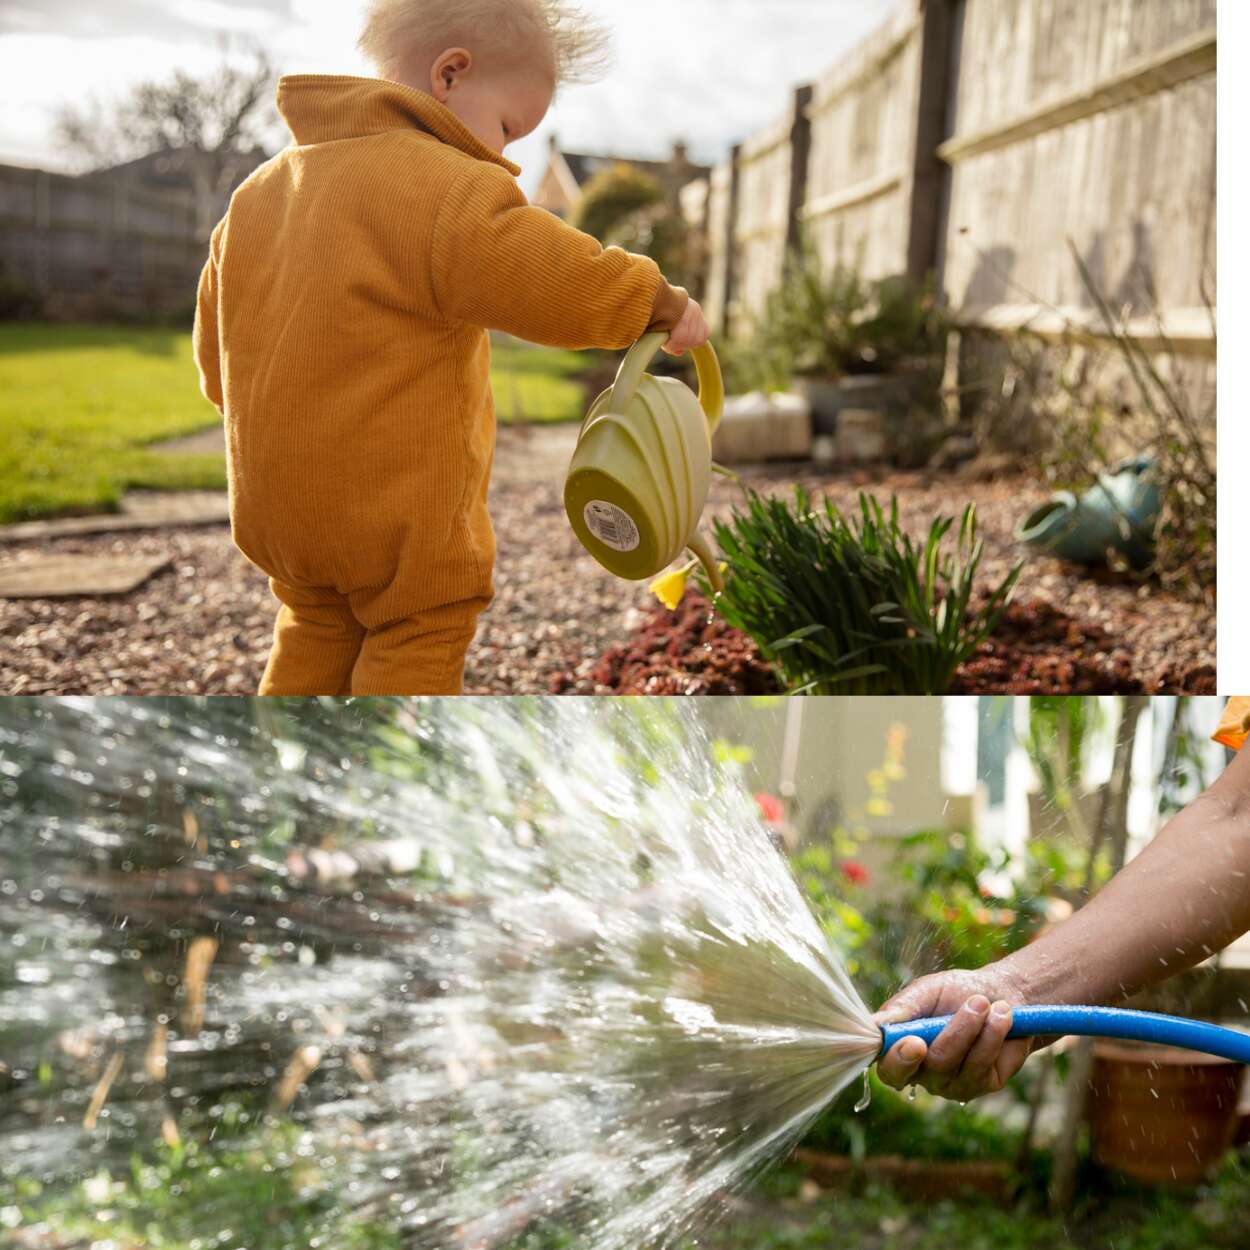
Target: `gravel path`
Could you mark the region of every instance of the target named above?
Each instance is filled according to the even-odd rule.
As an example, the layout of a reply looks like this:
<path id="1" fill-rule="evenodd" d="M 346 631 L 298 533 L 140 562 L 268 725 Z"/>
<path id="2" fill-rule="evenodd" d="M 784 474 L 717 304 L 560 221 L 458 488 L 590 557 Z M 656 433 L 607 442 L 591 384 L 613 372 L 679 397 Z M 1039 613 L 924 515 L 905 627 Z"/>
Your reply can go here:
<path id="1" fill-rule="evenodd" d="M 0 691 L 7 694 L 247 694 L 255 690 L 267 654 L 274 609 L 264 578 L 232 548 L 226 527 L 57 538 L 40 546 L 18 543 L 0 547 L 0 566 L 37 552 L 173 555 L 172 567 L 126 597 L 0 602 Z M 651 602 L 644 586 L 615 581 L 582 551 L 564 517 L 561 499 L 562 476 L 574 430 L 549 427 L 502 431 L 493 507 L 500 538 L 496 597 L 469 655 L 465 686 L 471 694 L 544 694 L 554 688 L 588 694 L 597 692 L 591 673 L 606 647 L 638 629 Z M 1127 583 L 1076 575 L 1054 560 L 1030 560 L 1017 596 L 1049 600 L 1081 622 L 1102 626 L 1130 656 L 1133 669 L 1148 689 L 1173 687 L 1183 674 L 1214 664 L 1215 612 Z M 1016 555 L 1010 535 L 1017 516 L 1046 494 L 1034 480 L 1017 476 L 982 483 L 912 472 L 877 477 L 815 474 L 806 466 L 798 475 L 814 492 L 825 488 L 842 504 L 852 504 L 858 489 L 870 485 L 880 496 L 899 491 L 904 524 L 920 533 L 939 509 L 956 514 L 968 497 L 976 501 L 986 542 L 985 577 L 1002 576 Z M 756 488 L 787 489 L 796 471 L 782 467 L 745 474 Z M 712 505 L 725 512 L 740 496 L 736 484 L 717 480 Z"/>

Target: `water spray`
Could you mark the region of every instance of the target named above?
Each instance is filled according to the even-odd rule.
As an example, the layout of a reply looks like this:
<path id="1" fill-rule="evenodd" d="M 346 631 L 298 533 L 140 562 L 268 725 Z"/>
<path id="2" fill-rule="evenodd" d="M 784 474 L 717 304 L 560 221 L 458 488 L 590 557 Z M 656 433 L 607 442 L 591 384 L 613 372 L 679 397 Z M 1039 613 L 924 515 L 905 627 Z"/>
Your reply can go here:
<path id="1" fill-rule="evenodd" d="M 699 1231 L 752 1176 L 786 1156 L 814 1119 L 901 1037 L 936 1038 L 946 1018 L 879 1028 L 742 786 L 715 761 L 697 709 L 669 701 L 225 701 L 108 699 L 0 703 L 0 1188 L 23 1181 L 61 1192 L 103 1169 L 123 1178 L 164 1128 L 220 1149 L 212 1112 L 235 1103 L 234 1141 L 264 1159 L 276 1148 L 271 1123 L 298 1135 L 297 1148 L 338 1195 L 334 1213 L 386 1224 L 414 1250 L 504 1250 L 522 1233 L 565 1230 L 596 1250 L 672 1247 Z M 1093 1034 L 1171 1043 L 1250 1063 L 1250 1039 L 1191 1020 L 1095 1008 L 1017 1007 L 1011 1035 Z M 233 1227 L 229 1206 L 204 1213 L 205 1235 Z"/>

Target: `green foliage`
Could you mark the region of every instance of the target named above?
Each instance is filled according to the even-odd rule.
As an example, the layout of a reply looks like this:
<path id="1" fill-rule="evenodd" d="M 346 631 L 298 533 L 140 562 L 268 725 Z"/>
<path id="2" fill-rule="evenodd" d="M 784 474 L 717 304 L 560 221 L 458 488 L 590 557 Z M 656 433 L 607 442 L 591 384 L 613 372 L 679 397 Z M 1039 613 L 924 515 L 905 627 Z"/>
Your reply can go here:
<path id="1" fill-rule="evenodd" d="M 674 284 L 688 286 L 692 280 L 689 258 L 692 242 L 689 228 L 677 209 L 667 201 L 661 201 L 630 213 L 609 230 L 604 242 L 654 259 L 667 280 Z"/>
<path id="2" fill-rule="evenodd" d="M 19 320 L 35 317 L 38 313 L 41 302 L 34 290 L 21 279 L 8 273 L 4 263 L 0 260 L 0 321 Z"/>
<path id="3" fill-rule="evenodd" d="M 829 377 L 890 372 L 905 364 L 934 363 L 943 360 L 949 323 L 928 283 L 919 284 L 903 275 L 871 280 L 862 279 L 854 268 L 839 266 L 827 273 L 814 249 L 805 243 L 788 258 L 782 283 L 770 296 L 752 343 L 753 353 L 772 372 Z"/>
<path id="4" fill-rule="evenodd" d="M 1097 701 L 1077 696 L 1033 696 L 1029 704 L 1029 730 L 1024 744 L 1041 781 L 1046 799 L 1064 811 L 1070 810 L 1077 799 L 1081 785 L 1081 775 L 1090 734 L 1102 723 L 1102 713 Z"/>
<path id="5" fill-rule="evenodd" d="M 982 552 L 971 504 L 963 514 L 953 552 L 943 549 L 954 519 L 937 517 L 923 546 L 916 544 L 899 526 L 897 499 L 886 513 L 875 498 L 861 494 L 859 516 L 847 520 L 829 499 L 817 510 L 804 490 L 797 488 L 794 503 L 749 492 L 748 508 L 716 526 L 717 539 L 732 570 L 718 608 L 729 623 L 750 635 L 779 670 L 792 692 L 827 694 L 930 694 L 946 692 L 957 670 L 995 628 L 1019 575 L 1019 565 L 973 609 L 973 598 Z"/>
<path id="6" fill-rule="evenodd" d="M 343 1250 L 396 1250 L 401 1243 L 397 1231 L 356 1215 L 336 1176 L 312 1150 L 302 1147 L 298 1129 L 285 1125 L 267 1130 L 259 1140 L 216 1148 L 191 1144 L 158 1147 L 148 1156 L 133 1156 L 128 1169 L 103 1168 L 80 1182 L 57 1187 L 23 1180 L 7 1219 L 45 1226 L 57 1235 L 56 1244 L 103 1244 L 148 1247 L 152 1250 L 191 1250 L 208 1245 L 246 1246 L 251 1250 L 301 1250 L 313 1244 L 331 1244 Z"/>
<path id="7" fill-rule="evenodd" d="M 634 213 L 660 203 L 664 198 L 663 188 L 654 177 L 625 162 L 621 162 L 594 175 L 587 183 L 571 219 L 573 226 L 601 240 L 606 240 L 610 232 Z"/>
<path id="8" fill-rule="evenodd" d="M 870 1156 L 898 1155 L 911 1159 L 952 1160 L 989 1160 L 1013 1158 L 1017 1135 L 1005 1128 L 1000 1120 L 919 1090 L 914 1101 L 885 1086 L 872 1071 L 870 1076 L 871 1100 L 862 1112 L 853 1112 L 852 1105 L 862 1092 L 858 1083 L 844 1093 L 838 1101 L 818 1118 L 803 1140 L 806 1147 L 861 1159 Z"/>
<path id="9" fill-rule="evenodd" d="M 733 1225 L 698 1238 L 702 1250 L 829 1250 L 834 1247 L 874 1250 L 1070 1250 L 1242 1250 L 1250 1217 L 1250 1168 L 1244 1158 L 1232 1158 L 1211 1184 L 1190 1193 L 1112 1185 L 1090 1195 L 1085 1206 L 1065 1220 L 1042 1213 L 1033 1194 L 1007 1206 L 970 1195 L 936 1200 L 909 1200 L 907 1193 L 873 1183 L 856 1192 L 831 1195 L 805 1205 L 789 1199 L 758 1204 Z M 769 1188 L 780 1195 L 782 1188 L 776 1181 Z"/>
<path id="10" fill-rule="evenodd" d="M 738 395 L 756 391 L 775 392 L 789 390 L 795 374 L 786 357 L 772 351 L 763 351 L 756 340 L 739 341 L 729 340 L 717 340 L 716 349 L 720 360 L 727 393 L 731 395 Z"/>

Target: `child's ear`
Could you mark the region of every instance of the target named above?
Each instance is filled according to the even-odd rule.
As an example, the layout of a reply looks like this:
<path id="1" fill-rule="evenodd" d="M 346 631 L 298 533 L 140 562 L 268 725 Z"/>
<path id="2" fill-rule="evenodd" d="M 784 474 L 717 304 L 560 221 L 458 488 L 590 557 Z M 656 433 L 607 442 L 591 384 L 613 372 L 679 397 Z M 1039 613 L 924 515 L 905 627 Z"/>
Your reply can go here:
<path id="1" fill-rule="evenodd" d="M 472 53 L 463 48 L 454 48 L 446 51 L 437 58 L 431 70 L 431 83 L 435 96 L 442 102 L 446 102 L 447 97 L 463 77 L 469 73 L 473 65 Z"/>

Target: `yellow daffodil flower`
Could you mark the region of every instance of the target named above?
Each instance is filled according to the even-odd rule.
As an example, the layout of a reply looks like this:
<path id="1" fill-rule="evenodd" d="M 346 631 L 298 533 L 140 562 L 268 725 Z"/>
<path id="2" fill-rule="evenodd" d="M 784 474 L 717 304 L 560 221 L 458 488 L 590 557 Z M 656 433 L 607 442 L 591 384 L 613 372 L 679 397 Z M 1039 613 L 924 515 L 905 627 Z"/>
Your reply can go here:
<path id="1" fill-rule="evenodd" d="M 648 589 L 671 611 L 676 610 L 685 595 L 690 574 L 698 566 L 699 562 L 696 558 L 681 568 L 664 573 L 651 582 Z M 723 576 L 728 570 L 728 565 L 722 562 L 718 565 Z"/>
<path id="2" fill-rule="evenodd" d="M 692 562 L 681 568 L 662 574 L 650 584 L 649 589 L 670 611 L 676 610 L 685 595 L 689 576 L 697 562 Z"/>

